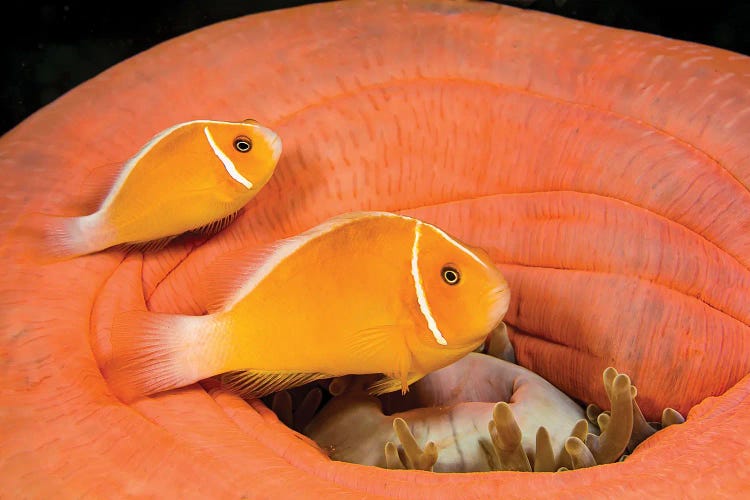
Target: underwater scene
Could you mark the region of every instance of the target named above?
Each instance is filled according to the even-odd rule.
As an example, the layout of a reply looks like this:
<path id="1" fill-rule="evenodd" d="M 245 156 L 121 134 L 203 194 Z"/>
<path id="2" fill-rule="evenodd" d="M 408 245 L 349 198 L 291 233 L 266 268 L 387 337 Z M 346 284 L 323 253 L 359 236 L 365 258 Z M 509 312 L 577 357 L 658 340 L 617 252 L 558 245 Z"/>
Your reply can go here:
<path id="1" fill-rule="evenodd" d="M 699 11 L 633 2 L 412 0 L 236 3 L 166 2 L 145 16 L 123 4 L 110 11 L 84 3 L 32 3 L 11 7 L 22 34 L 7 43 L 2 56 L 9 70 L 2 87 L 0 254 L 5 272 L 0 284 L 0 495 L 12 498 L 475 498 L 504 497 L 739 498 L 750 494 L 750 231 L 750 56 L 750 40 L 742 27 L 750 12 L 742 1 Z"/>

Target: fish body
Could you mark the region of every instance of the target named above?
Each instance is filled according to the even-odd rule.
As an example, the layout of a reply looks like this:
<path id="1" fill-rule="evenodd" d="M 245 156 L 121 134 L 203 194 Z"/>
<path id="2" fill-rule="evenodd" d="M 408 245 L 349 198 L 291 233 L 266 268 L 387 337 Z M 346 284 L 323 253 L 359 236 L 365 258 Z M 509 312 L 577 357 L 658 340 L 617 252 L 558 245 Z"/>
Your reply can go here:
<path id="1" fill-rule="evenodd" d="M 64 258 L 87 254 L 123 243 L 142 243 L 170 237 L 220 221 L 237 212 L 265 185 L 272 175 L 281 152 L 281 142 L 276 133 L 252 120 L 229 122 L 198 120 L 176 125 L 157 134 L 136 155 L 126 162 L 104 201 L 95 213 L 80 217 L 51 217 L 46 220 L 45 231 L 49 252 L 56 257 Z"/>
<path id="2" fill-rule="evenodd" d="M 364 212 L 339 216 L 303 234 L 281 242 L 254 268 L 238 274 L 236 262 L 215 274 L 216 305 L 208 315 L 196 317 L 142 312 L 126 313 L 116 318 L 112 331 L 114 361 L 107 374 L 111 384 L 128 398 L 186 385 L 217 374 L 232 372 L 225 380 L 240 392 L 257 396 L 319 378 L 351 374 L 383 373 L 387 377 L 371 388 L 376 393 L 407 389 L 408 384 L 435 370 L 456 361 L 481 344 L 506 313 L 510 296 L 507 282 L 485 254 L 460 243 L 436 227 L 413 218 L 381 212 Z"/>

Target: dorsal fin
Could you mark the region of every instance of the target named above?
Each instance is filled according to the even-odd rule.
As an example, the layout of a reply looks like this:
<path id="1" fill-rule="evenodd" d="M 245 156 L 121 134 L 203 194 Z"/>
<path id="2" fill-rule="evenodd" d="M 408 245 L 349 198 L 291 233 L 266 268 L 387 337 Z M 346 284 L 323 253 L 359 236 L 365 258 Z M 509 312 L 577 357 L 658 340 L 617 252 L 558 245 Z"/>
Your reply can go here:
<path id="1" fill-rule="evenodd" d="M 106 210 L 112 202 L 115 196 L 132 172 L 135 167 L 148 152 L 159 142 L 164 138 L 176 130 L 191 124 L 195 122 L 186 122 L 177 124 L 162 131 L 153 136 L 136 154 L 123 163 L 122 168 L 118 169 L 117 174 L 111 183 L 111 186 L 99 207 L 100 210 Z"/>
<path id="2" fill-rule="evenodd" d="M 80 215 L 87 215 L 97 211 L 106 198 L 119 177 L 122 171 L 125 161 L 108 163 L 95 167 L 88 171 L 78 185 L 76 194 L 77 202 L 76 210 L 80 210 Z"/>
<path id="3" fill-rule="evenodd" d="M 204 269 L 203 287 L 206 311 L 210 313 L 225 310 L 229 303 L 234 303 L 233 299 L 237 296 L 239 291 L 273 254 L 278 244 L 272 243 L 267 245 L 253 248 L 241 247 L 225 253 L 218 257 Z"/>
<path id="4" fill-rule="evenodd" d="M 233 306 L 253 289 L 281 263 L 304 245 L 338 228 L 362 218 L 383 215 L 376 212 L 358 212 L 337 216 L 298 235 L 283 239 L 263 247 L 251 249 L 241 248 L 227 253 L 216 259 L 206 270 L 205 286 L 207 301 L 206 307 L 209 312 L 225 310 Z"/>

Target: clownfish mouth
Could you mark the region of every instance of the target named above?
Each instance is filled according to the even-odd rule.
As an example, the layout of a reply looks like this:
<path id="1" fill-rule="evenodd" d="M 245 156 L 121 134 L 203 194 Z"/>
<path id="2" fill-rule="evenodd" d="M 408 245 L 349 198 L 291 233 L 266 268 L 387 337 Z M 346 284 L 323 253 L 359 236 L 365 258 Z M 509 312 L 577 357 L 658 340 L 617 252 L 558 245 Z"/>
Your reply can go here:
<path id="1" fill-rule="evenodd" d="M 490 329 L 495 329 L 507 312 L 510 304 L 511 295 L 509 286 L 507 284 L 495 288 L 489 293 L 490 305 L 490 317 L 493 321 Z"/>
<path id="2" fill-rule="evenodd" d="M 282 151 L 282 142 L 279 136 L 275 136 L 270 145 L 273 152 L 273 162 L 278 161 Z"/>
<path id="3" fill-rule="evenodd" d="M 662 423 L 647 424 L 635 401 L 635 391 L 628 377 L 611 368 L 605 370 L 603 390 L 609 395 L 613 407 L 606 412 L 593 405 L 583 408 L 541 377 L 514 363 L 495 357 L 494 353 L 509 351 L 505 326 L 502 322 L 494 337 L 489 353 L 471 353 L 455 363 L 428 375 L 414 384 L 406 395 L 392 393 L 377 397 L 368 395 L 365 389 L 371 380 L 370 376 L 351 376 L 313 383 L 266 397 L 264 401 L 288 427 L 309 437 L 334 460 L 392 469 L 421 469 L 436 472 L 477 472 L 499 470 L 542 471 L 551 472 L 619 461 L 659 428 L 684 421 L 675 410 L 665 410 Z M 546 445 L 555 452 L 551 459 L 537 452 L 542 427 Z M 597 423 L 606 426 L 607 432 L 600 433 Z M 497 344 L 507 344 L 498 351 Z"/>

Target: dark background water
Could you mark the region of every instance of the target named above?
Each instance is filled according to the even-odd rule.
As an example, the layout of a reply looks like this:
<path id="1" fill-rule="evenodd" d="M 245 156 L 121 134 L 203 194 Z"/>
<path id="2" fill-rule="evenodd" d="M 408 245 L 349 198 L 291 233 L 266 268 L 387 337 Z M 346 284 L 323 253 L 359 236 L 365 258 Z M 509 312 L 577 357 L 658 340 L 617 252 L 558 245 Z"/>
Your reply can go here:
<path id="1" fill-rule="evenodd" d="M 2 77 L 0 84 L 0 134 L 4 133 L 35 111 L 68 90 L 120 61 L 165 40 L 216 22 L 253 13 L 311 3 L 302 1 L 256 1 L 154 0 L 147 10 L 143 4 L 124 1 L 67 1 L 53 2 L 16 0 L 4 3 L 0 12 L 0 65 Z M 513 5 L 530 4 L 530 8 L 599 24 L 643 31 L 724 48 L 750 55 L 750 0 L 734 0 L 707 2 L 612 0 L 519 0 L 497 2 Z"/>

